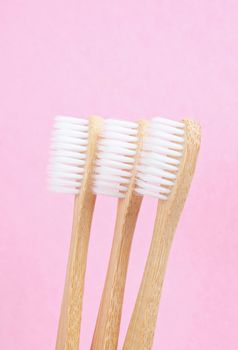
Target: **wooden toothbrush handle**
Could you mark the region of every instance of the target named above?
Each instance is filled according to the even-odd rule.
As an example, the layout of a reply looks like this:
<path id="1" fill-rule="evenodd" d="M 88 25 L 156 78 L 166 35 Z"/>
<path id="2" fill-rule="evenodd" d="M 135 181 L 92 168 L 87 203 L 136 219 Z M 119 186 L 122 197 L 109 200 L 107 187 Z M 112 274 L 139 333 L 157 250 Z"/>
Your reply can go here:
<path id="1" fill-rule="evenodd" d="M 152 348 L 153 337 L 156 324 L 157 316 L 161 293 L 163 283 L 165 274 L 168 257 L 171 246 L 174 231 L 168 220 L 166 220 L 167 214 L 166 202 L 158 205 L 157 216 L 155 224 L 154 231 L 149 252 L 142 280 L 128 329 L 123 348 L 123 350 L 148 350 Z"/>
<path id="2" fill-rule="evenodd" d="M 157 318 L 162 287 L 166 270 L 167 263 L 173 238 L 190 186 L 195 168 L 198 153 L 200 144 L 200 127 L 194 122 L 185 120 L 186 132 L 185 148 L 183 158 L 180 165 L 176 183 L 168 200 L 158 204 L 157 214 L 155 222 L 154 231 L 141 285 L 138 293 L 136 302 L 129 325 L 123 348 L 123 350 L 148 350 L 152 349 L 154 334 Z"/>
<path id="3" fill-rule="evenodd" d="M 119 201 L 118 205 L 117 218 L 114 234 L 114 236 L 107 273 L 100 305 L 95 329 L 91 347 L 91 350 L 116 350 L 117 348 L 120 325 L 122 308 L 124 293 L 127 271 L 128 263 L 132 240 L 137 218 L 141 203 L 143 197 L 134 196 L 131 205 L 127 206 L 123 199 Z"/>
<path id="4" fill-rule="evenodd" d="M 70 248 L 66 276 L 64 291 L 59 322 L 56 346 L 56 350 L 78 350 L 79 346 L 80 329 L 81 321 L 84 285 L 87 257 L 90 232 L 94 209 L 96 197 L 91 190 L 91 185 L 93 169 L 93 164 L 95 159 L 97 139 L 101 129 L 102 122 L 101 118 L 95 117 L 89 118 L 89 134 L 87 154 L 87 158 L 85 168 L 84 178 L 81 185 L 80 194 L 75 197 L 73 224 Z"/>
<path id="5" fill-rule="evenodd" d="M 95 196 L 90 196 L 91 198 L 86 197 L 83 206 L 79 196 L 76 196 L 75 201 L 74 217 L 73 226 L 68 263 L 63 298 L 59 323 L 56 346 L 56 350 L 78 350 L 81 319 L 84 284 L 88 247 L 92 217 L 95 203 Z"/>

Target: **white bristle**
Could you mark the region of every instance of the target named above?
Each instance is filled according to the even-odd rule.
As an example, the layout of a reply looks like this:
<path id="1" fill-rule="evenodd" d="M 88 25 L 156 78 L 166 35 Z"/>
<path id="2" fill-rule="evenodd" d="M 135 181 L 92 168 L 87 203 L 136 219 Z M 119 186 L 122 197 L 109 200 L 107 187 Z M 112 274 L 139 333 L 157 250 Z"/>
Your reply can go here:
<path id="1" fill-rule="evenodd" d="M 140 164 L 138 167 L 136 192 L 141 195 L 148 195 L 163 200 L 167 200 L 173 186 L 176 180 L 178 169 L 183 152 L 184 144 L 184 123 L 163 118 L 153 118 L 148 127 L 147 134 L 145 138 L 141 155 Z"/>
<path id="2" fill-rule="evenodd" d="M 93 189 L 94 193 L 107 195 L 119 198 L 123 198 L 128 188 L 135 160 L 137 144 L 138 123 L 120 120 L 108 119 L 105 120 L 103 130 L 98 145 L 98 152 L 95 164 L 95 170 L 93 182 Z"/>
<path id="3" fill-rule="evenodd" d="M 48 183 L 51 190 L 56 192 L 77 194 L 80 190 L 81 184 L 83 178 L 88 140 L 88 120 L 74 117 L 56 116 L 55 120 L 51 146 L 50 158 L 48 170 L 49 179 Z"/>

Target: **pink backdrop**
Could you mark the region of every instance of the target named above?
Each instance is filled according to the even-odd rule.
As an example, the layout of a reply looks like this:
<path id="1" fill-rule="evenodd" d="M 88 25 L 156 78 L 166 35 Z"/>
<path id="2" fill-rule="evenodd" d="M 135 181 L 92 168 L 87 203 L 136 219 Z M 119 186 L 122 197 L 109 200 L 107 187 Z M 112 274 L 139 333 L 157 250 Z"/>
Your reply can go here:
<path id="1" fill-rule="evenodd" d="M 0 2 L 0 110 L 0 155 L 1 159 L 0 186 L 1 237 L 0 242 L 0 348 L 8 350 L 52 350 L 54 346 L 70 236 L 73 198 L 49 193 L 46 188 L 46 170 L 52 121 L 55 114 L 82 116 L 92 113 L 108 117 L 135 119 L 159 115 L 180 119 L 186 116 L 200 121 L 203 129 L 203 140 L 195 179 L 177 232 L 169 262 L 154 345 L 154 349 L 169 350 L 238 349 L 237 323 L 238 319 L 237 294 L 238 237 L 237 230 L 238 190 L 235 184 L 238 174 L 237 112 L 238 108 L 238 23 L 237 19 L 238 3 L 234 0 L 166 0 L 124 0 L 120 1 L 72 0 L 6 0 Z M 111 242 L 116 203 L 112 198 L 98 197 L 90 245 L 81 342 L 81 349 L 88 349 L 93 330 Z M 153 199 L 145 199 L 137 227 L 131 256 L 120 340 L 121 347 L 139 284 L 151 234 L 156 203 Z"/>

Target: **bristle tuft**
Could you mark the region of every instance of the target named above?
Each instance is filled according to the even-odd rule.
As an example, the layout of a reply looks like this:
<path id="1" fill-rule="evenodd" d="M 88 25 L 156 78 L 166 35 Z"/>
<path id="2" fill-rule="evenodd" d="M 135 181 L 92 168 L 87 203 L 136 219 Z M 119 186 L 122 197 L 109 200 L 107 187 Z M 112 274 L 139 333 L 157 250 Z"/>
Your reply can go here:
<path id="1" fill-rule="evenodd" d="M 118 198 L 123 198 L 127 190 L 132 175 L 133 163 L 134 165 L 137 146 L 137 142 L 138 124 L 136 123 L 122 120 L 108 119 L 105 120 L 103 130 L 98 145 L 98 152 L 95 164 L 95 170 L 93 182 L 93 189 L 94 193 L 117 197 Z"/>
<path id="2" fill-rule="evenodd" d="M 148 195 L 161 200 L 167 200 L 173 186 L 176 180 L 178 168 L 183 154 L 184 142 L 184 123 L 164 118 L 154 118 L 150 123 L 143 144 L 143 150 L 141 154 L 140 164 L 138 167 L 136 192 L 141 195 Z"/>
<path id="3" fill-rule="evenodd" d="M 48 177 L 49 189 L 56 192 L 65 193 L 77 194 L 79 193 L 84 172 L 84 168 L 86 160 L 86 155 L 88 140 L 88 120 L 79 118 L 62 116 L 56 116 L 55 120 L 51 146 L 50 158 L 48 170 Z"/>

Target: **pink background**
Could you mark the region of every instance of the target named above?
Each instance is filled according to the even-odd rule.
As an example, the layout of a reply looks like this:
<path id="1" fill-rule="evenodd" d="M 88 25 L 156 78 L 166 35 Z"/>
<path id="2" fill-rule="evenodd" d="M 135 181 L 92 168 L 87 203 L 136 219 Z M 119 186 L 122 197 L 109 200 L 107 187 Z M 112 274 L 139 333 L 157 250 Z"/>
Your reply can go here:
<path id="1" fill-rule="evenodd" d="M 176 236 L 170 258 L 153 349 L 169 350 L 238 349 L 238 308 L 237 304 L 238 288 L 237 274 L 238 258 L 238 192 L 236 182 L 238 174 L 237 156 L 238 152 L 237 134 L 238 102 L 238 23 L 237 19 L 238 3 L 234 0 L 166 0 L 125 0 L 121 1 L 109 0 L 50 0 L 2 0 L 0 4 L 0 110 L 0 156 L 1 160 L 0 183 L 0 284 L 0 348 L 8 350 L 49 350 L 54 348 L 71 228 L 73 197 L 49 193 L 46 188 L 46 170 L 52 121 L 55 114 L 85 116 L 92 113 L 108 117 L 135 119 L 159 115 L 180 119 L 186 116 L 200 121 L 203 129 L 203 138 L 196 176 Z M 112 198 L 98 197 L 90 246 L 81 341 L 81 349 L 88 349 L 93 330 L 111 242 L 116 203 Z M 138 223 L 130 262 L 120 340 L 121 347 L 138 288 L 151 235 L 156 201 L 145 198 Z"/>

